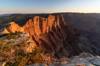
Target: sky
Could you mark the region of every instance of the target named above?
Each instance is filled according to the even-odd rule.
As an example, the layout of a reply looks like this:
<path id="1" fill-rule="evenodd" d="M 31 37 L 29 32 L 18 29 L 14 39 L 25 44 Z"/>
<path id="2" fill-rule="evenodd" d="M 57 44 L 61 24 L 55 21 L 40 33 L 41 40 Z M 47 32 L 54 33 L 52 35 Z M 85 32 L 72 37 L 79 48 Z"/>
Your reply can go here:
<path id="1" fill-rule="evenodd" d="M 46 13 L 61 12 L 77 12 L 92 13 L 100 13 L 100 0 L 0 0 L 0 14 L 3 13 Z"/>

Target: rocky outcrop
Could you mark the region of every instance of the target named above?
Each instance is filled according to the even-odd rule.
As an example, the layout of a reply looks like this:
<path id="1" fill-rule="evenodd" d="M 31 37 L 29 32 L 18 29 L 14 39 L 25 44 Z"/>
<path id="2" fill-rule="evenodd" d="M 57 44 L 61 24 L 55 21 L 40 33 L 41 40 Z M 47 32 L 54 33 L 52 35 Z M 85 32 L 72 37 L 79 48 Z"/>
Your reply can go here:
<path id="1" fill-rule="evenodd" d="M 14 22 L 11 22 L 9 26 L 10 27 L 7 27 L 8 32 L 14 33 L 17 32 L 23 32 L 24 30 L 24 29 Z"/>
<path id="2" fill-rule="evenodd" d="M 5 29 L 7 29 L 9 33 L 21 32 L 29 34 L 29 35 L 37 45 L 38 46 L 44 48 L 45 52 L 51 53 L 54 54 L 54 55 L 59 57 L 63 55 L 64 56 L 69 56 L 74 55 L 79 53 L 80 51 L 77 45 L 76 44 L 77 41 L 75 40 L 78 40 L 78 36 L 79 34 L 77 30 L 73 29 L 69 23 L 64 21 L 63 15 L 49 15 L 47 18 L 38 16 L 36 16 L 28 20 L 25 25 L 21 26 L 20 26 L 16 23 L 15 22 L 11 22 L 9 26 Z"/>

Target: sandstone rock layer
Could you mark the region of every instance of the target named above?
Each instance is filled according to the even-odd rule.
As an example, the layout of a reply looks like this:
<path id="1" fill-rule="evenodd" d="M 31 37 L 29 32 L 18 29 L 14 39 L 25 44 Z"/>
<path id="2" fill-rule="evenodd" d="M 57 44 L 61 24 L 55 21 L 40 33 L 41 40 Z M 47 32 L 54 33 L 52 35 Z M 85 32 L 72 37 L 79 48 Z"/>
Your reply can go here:
<path id="1" fill-rule="evenodd" d="M 15 22 L 11 22 L 9 26 L 5 29 L 7 29 L 6 31 L 8 30 L 9 33 L 20 32 L 26 33 L 29 34 L 29 35 L 37 45 L 37 46 L 42 47 L 45 51 L 46 52 L 54 54 L 54 55 L 59 57 L 63 55 L 65 56 L 69 56 L 77 54 L 79 51 L 80 53 L 80 51 L 77 45 L 76 44 L 78 39 L 78 35 L 79 35 L 78 31 L 71 27 L 71 26 L 68 22 L 64 21 L 63 15 L 49 15 L 47 18 L 45 17 L 36 16 L 28 20 L 23 26 L 19 26 L 16 21 L 16 24 Z"/>

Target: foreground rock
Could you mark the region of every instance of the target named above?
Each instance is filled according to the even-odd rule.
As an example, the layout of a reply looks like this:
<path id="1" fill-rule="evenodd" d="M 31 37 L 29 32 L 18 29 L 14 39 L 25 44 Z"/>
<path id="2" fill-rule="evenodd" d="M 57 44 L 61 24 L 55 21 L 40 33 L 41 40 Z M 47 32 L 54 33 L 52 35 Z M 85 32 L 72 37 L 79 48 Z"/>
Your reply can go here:
<path id="1" fill-rule="evenodd" d="M 60 62 L 56 63 L 58 62 L 52 64 L 46 65 L 48 64 L 38 64 L 26 65 L 29 66 L 37 66 L 35 65 L 42 66 L 40 65 L 44 66 L 48 65 L 46 66 L 100 66 L 100 56 L 94 56 L 91 54 L 87 53 L 83 52 L 85 53 L 81 53 L 79 56 L 75 56 L 71 58 L 70 59 L 69 63 L 63 63 L 63 64 Z"/>
<path id="2" fill-rule="evenodd" d="M 39 63 L 50 63 L 54 61 L 51 61 L 52 59 L 50 52 L 49 54 L 45 53 L 44 54 L 44 50 L 36 45 L 32 38 L 29 37 L 29 35 L 24 33 L 25 34 L 21 33 L 15 33 L 13 34 L 12 32 L 11 34 L 7 34 L 6 36 L 1 37 L 0 42 L 0 64 L 3 65 L 13 66 L 17 64 L 17 66 L 25 66 L 26 64 L 30 65 L 28 64 Z"/>

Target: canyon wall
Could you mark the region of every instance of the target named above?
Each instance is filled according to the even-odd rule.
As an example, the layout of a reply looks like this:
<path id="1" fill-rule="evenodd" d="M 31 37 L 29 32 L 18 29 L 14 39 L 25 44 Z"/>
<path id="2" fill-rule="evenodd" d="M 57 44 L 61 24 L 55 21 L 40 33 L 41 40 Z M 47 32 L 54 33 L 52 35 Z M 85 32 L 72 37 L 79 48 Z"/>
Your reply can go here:
<path id="1" fill-rule="evenodd" d="M 77 44 L 79 34 L 78 30 L 77 30 L 73 28 L 72 27 L 69 23 L 65 21 L 62 15 L 49 15 L 46 19 L 46 17 L 35 16 L 27 21 L 26 22 L 23 26 L 21 26 L 18 24 L 16 23 L 18 22 L 11 22 L 9 26 L 5 28 L 6 32 L 8 33 L 12 33 L 19 32 L 26 33 L 34 40 L 37 45 L 38 46 L 44 49 L 45 51 L 45 52 L 54 54 L 56 57 L 65 56 L 71 57 L 69 56 L 77 54 L 81 51 L 79 48 Z"/>

